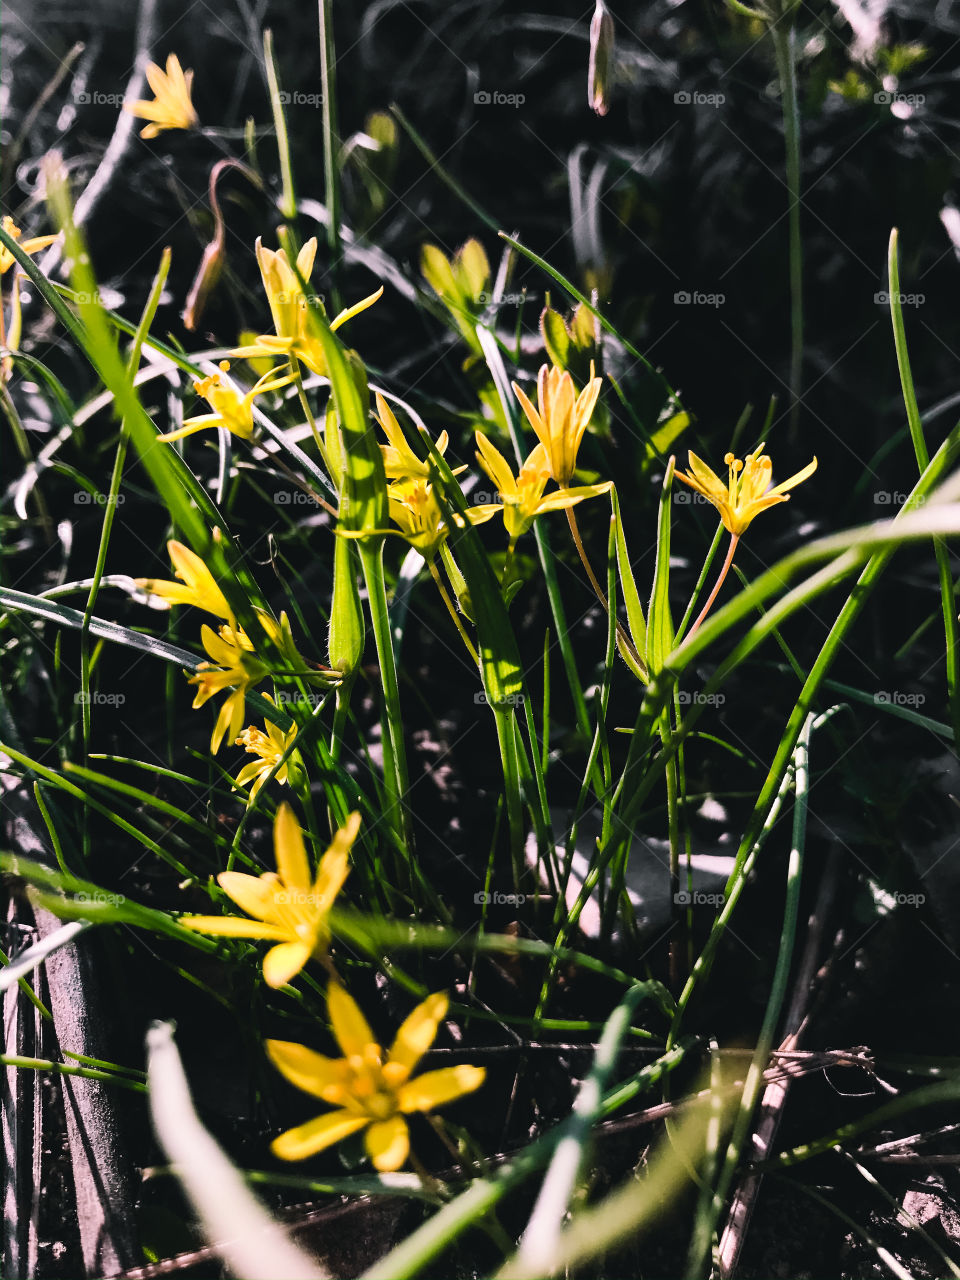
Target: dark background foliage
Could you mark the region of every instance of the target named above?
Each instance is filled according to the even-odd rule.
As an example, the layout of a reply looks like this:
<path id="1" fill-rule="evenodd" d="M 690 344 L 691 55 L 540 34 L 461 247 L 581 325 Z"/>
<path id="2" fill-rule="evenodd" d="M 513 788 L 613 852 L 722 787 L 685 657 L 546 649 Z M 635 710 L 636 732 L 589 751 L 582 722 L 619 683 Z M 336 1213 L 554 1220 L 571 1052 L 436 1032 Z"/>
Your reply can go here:
<path id="1" fill-rule="evenodd" d="M 618 78 L 609 115 L 598 119 L 585 102 L 589 5 L 386 3 L 335 5 L 341 137 L 363 129 L 370 112 L 398 104 L 449 173 L 489 217 L 598 297 L 623 334 L 663 371 L 695 419 L 682 444 L 718 465 L 745 405 L 755 406 L 740 448 L 755 440 L 771 397 L 778 397 L 767 438 L 780 479 L 818 455 L 818 476 L 751 531 L 738 562 L 750 576 L 805 537 L 890 514 L 915 479 L 886 306 L 879 305 L 890 226 L 900 227 L 903 290 L 924 300 L 905 312 L 914 370 L 932 452 L 954 420 L 957 376 L 957 256 L 939 217 L 955 196 L 959 131 L 955 108 L 960 25 L 946 5 L 897 4 L 883 15 L 883 49 L 919 41 L 928 51 L 898 85 L 926 100 L 904 119 L 874 97 L 884 89 L 882 52 L 866 63 L 851 58 L 851 32 L 835 6 L 814 0 L 797 8 L 803 143 L 804 389 L 796 431 L 788 428 L 789 300 L 784 142 L 775 64 L 763 31 L 708 0 L 615 7 Z M 321 112 L 303 98 L 321 92 L 313 7 L 240 2 L 235 6 L 159 4 L 149 51 L 158 63 L 172 50 L 196 73 L 194 100 L 207 133 L 135 141 L 86 229 L 108 305 L 136 320 L 164 244 L 173 247 L 173 267 L 155 330 L 186 345 L 232 345 L 240 329 L 267 326 L 252 241 L 274 242 L 276 185 L 262 195 L 235 178 L 223 183 L 229 267 L 196 335 L 184 331 L 180 312 L 211 228 L 205 184 L 215 159 L 242 151 L 244 121 L 255 120 L 259 163 L 270 185 L 278 173 L 259 40 L 262 26 L 274 32 L 300 197 L 323 200 Z M 837 718 L 811 807 L 816 849 L 841 848 L 849 900 L 835 1006 L 822 1012 L 818 1042 L 957 1053 L 939 1008 L 956 991 L 951 878 L 938 880 L 923 921 L 879 919 L 866 885 L 911 890 L 954 823 L 955 762 L 932 736 L 861 706 Z M 29 234 L 46 230 L 38 178 L 43 153 L 59 148 L 80 191 L 100 164 L 135 57 L 137 9 L 103 1 L 80 9 L 18 2 L 4 12 L 2 205 Z M 457 869 L 442 866 L 446 842 L 485 859 L 498 780 L 491 728 L 463 695 L 463 676 L 443 643 L 444 617 L 424 600 L 405 641 L 405 700 L 418 762 L 421 848 L 453 901 L 464 895 Z M 834 674 L 863 689 L 911 692 L 936 719 L 946 719 L 936 577 L 928 547 L 901 553 Z M 386 386 L 412 400 L 435 430 L 451 428 L 454 454 L 472 463 L 464 356 L 434 313 L 389 287 L 383 302 L 351 325 L 350 337 Z M 402 130 L 383 209 L 370 212 L 355 171 L 345 175 L 346 221 L 416 281 L 420 247 L 430 240 L 449 253 L 477 234 L 496 267 L 501 249 L 494 232 L 455 194 Z M 733 681 L 712 726 L 744 755 L 691 755 L 691 789 L 725 796 L 731 833 L 762 779 L 797 686 L 773 644 Z M 69 477 L 52 475 L 45 489 L 59 535 L 48 545 L 41 520 L 5 522 L 4 582 L 32 592 L 91 572 L 101 512 L 76 504 Z M 768 985 L 777 919 L 764 919 L 764 896 L 781 892 L 783 837 L 757 894 L 750 945 L 733 954 L 706 1023 L 749 1040 Z M 642 580 L 651 568 L 658 473 L 645 468 L 639 435 L 610 396 L 610 435 L 588 441 L 583 465 L 617 479 Z M 165 517 L 134 465 L 110 572 L 161 573 Z M 783 1275 L 834 1267 L 843 1232 L 818 1220 L 787 1247 L 770 1226 L 782 1212 L 776 1189 L 744 1274 L 763 1275 L 784 1250 Z M 91 387 L 89 371 L 33 303 L 29 351 L 48 362 L 78 399 Z M 584 672 L 601 659 L 602 624 L 571 558 L 562 577 Z M 695 579 L 713 524 L 692 506 L 674 515 L 678 602 Z M 800 1142 L 859 1109 L 828 1079 L 790 1122 L 783 1140 Z M 526 292 L 522 377 L 531 379 L 540 361 L 534 326 L 550 282 L 517 259 L 510 288 Z M 199 1090 L 227 1133 L 250 1100 L 217 1092 L 237 1042 L 227 1030 Z M 116 429 L 101 417 L 65 456 L 105 490 Z M 277 591 L 267 534 L 284 551 L 284 532 L 238 509 L 234 527 L 269 590 Z M 647 428 L 659 409 L 649 376 L 613 342 L 605 356 Z M 793 623 L 789 639 L 803 667 L 812 661 L 840 598 L 828 597 Z M 541 1096 L 520 1103 L 511 1138 L 568 1106 L 563 1080 L 540 1076 Z M 39 753 L 53 749 L 68 720 L 38 719 L 26 681 L 12 711 Z M 535 583 L 514 613 L 531 663 L 543 646 L 543 600 Z M 328 570 L 298 559 L 294 568 L 316 597 L 299 601 L 320 637 Z M 52 430 L 42 399 L 21 389 L 19 405 L 35 453 Z M 114 686 L 135 689 L 145 670 L 121 654 L 103 654 Z M 348 302 L 371 291 L 375 275 L 354 263 L 340 282 Z M 202 753 L 207 732 L 177 687 L 190 743 Z M 641 693 L 623 677 L 617 723 L 630 723 Z M 100 717 L 101 750 L 125 742 L 122 722 Z M 557 695 L 558 738 L 576 764 L 583 745 L 562 737 L 569 709 Z M 584 508 L 584 533 L 602 546 L 606 515 Z M 138 730 L 151 749 L 164 749 L 160 723 L 146 714 Z M 172 886 L 144 872 L 139 888 L 173 904 Z M 847 1212 L 868 1214 L 860 1186 L 843 1184 Z M 200 1042 L 206 1016 L 185 1015 L 183 1040 Z M 68 75 L 44 98 L 57 66 L 82 41 Z M 251 1163 L 264 1135 L 256 1130 L 234 1144 Z M 860 98 L 830 89 L 852 71 L 864 89 Z M 119 601 L 112 616 L 144 626 L 136 607 Z M 315 279 L 321 293 L 333 284 L 322 248 Z M 572 1017 L 591 997 L 575 987 L 567 999 Z M 681 293 L 715 296 L 716 305 L 678 302 Z M 701 836 L 722 842 L 725 833 L 698 818 Z M 149 406 L 163 422 L 166 394 L 158 390 Z M 504 1136 L 493 1122 L 480 1136 L 494 1146 Z M 131 1058 L 141 1037 L 137 1014 L 131 1018 Z M 507 982 L 495 995 L 502 1008 L 515 996 Z M 683 103 L 684 93 L 723 101 Z M 926 617 L 935 622 L 906 646 Z"/>

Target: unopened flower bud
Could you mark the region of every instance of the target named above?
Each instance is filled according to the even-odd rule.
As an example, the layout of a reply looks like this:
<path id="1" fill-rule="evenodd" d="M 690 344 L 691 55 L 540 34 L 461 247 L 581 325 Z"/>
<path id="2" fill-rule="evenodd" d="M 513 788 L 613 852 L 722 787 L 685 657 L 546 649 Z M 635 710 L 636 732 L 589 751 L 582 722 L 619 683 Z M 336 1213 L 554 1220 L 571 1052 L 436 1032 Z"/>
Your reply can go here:
<path id="1" fill-rule="evenodd" d="M 595 12 L 591 22 L 588 79 L 588 103 L 599 116 L 605 116 L 609 110 L 614 76 L 615 38 L 613 17 L 602 0 L 597 0 Z"/>

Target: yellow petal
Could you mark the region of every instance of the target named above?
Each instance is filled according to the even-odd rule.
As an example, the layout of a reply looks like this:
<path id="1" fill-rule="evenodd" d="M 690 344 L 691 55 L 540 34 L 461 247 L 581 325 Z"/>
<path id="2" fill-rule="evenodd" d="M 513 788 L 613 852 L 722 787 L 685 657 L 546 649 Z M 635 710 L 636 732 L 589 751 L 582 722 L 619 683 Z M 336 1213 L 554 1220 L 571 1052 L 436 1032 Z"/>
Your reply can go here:
<path id="1" fill-rule="evenodd" d="M 206 429 L 223 426 L 221 415 L 213 414 L 208 414 L 185 419 L 182 427 L 171 432 L 156 436 L 158 441 L 173 442 Z"/>
<path id="2" fill-rule="evenodd" d="M 276 898 L 280 885 L 275 877 L 267 878 L 254 876 L 244 873 L 230 871 L 220 873 L 217 878 L 220 887 L 243 911 L 254 918 L 276 924 L 281 924 L 282 913 L 278 908 Z"/>
<path id="3" fill-rule="evenodd" d="M 487 522 L 503 510 L 502 506 L 498 503 L 476 505 L 466 510 L 466 517 L 470 524 L 474 525 Z M 458 513 L 454 513 L 454 520 L 458 527 L 462 527 L 462 518 Z"/>
<path id="4" fill-rule="evenodd" d="M 688 453 L 689 464 L 693 477 L 699 484 L 702 493 L 715 501 L 725 500 L 728 495 L 727 485 L 725 485 L 706 463 L 705 464 L 691 449 Z"/>
<path id="5" fill-rule="evenodd" d="M 309 281 L 313 270 L 318 244 L 317 237 L 314 236 L 307 240 L 297 255 L 297 267 L 304 280 Z"/>
<path id="6" fill-rule="evenodd" d="M 299 942 L 283 942 L 268 951 L 263 960 L 263 972 L 265 980 L 270 987 L 276 989 L 286 984 L 304 967 L 312 953 L 311 945 Z"/>
<path id="7" fill-rule="evenodd" d="M 459 1065 L 430 1072 L 409 1081 L 398 1090 L 398 1101 L 402 1112 L 425 1112 L 442 1105 L 476 1089 L 484 1082 L 486 1069 L 469 1065 Z"/>
<path id="8" fill-rule="evenodd" d="M 576 504 L 583 500 L 610 492 L 613 482 L 605 482 L 599 484 L 562 489 L 549 495 L 538 503 L 536 514 L 563 509 Z"/>
<path id="9" fill-rule="evenodd" d="M 221 637 L 206 623 L 201 628 L 201 639 L 204 649 L 217 666 L 232 666 L 237 656 L 236 648 Z"/>
<path id="10" fill-rule="evenodd" d="M 477 456 L 480 465 L 497 487 L 498 492 L 502 495 L 516 493 L 517 483 L 510 466 L 504 457 L 483 432 L 477 431 L 475 437 L 479 452 Z"/>
<path id="11" fill-rule="evenodd" d="M 165 94 L 167 87 L 167 78 L 163 69 L 158 64 L 151 62 L 147 63 L 145 71 L 147 80 L 150 88 L 157 98 L 162 98 Z"/>
<path id="12" fill-rule="evenodd" d="M 392 1172 L 401 1168 L 406 1161 L 409 1153 L 409 1131 L 402 1116 L 396 1115 L 387 1120 L 372 1124 L 364 1136 L 364 1142 L 368 1153 L 376 1169 L 380 1172 Z"/>
<path id="13" fill-rule="evenodd" d="M 582 391 L 576 402 L 575 410 L 578 433 L 581 437 L 589 422 L 597 402 L 602 384 L 602 378 L 593 378 Z"/>
<path id="14" fill-rule="evenodd" d="M 265 1040 L 265 1047 L 272 1063 L 294 1086 L 309 1094 L 322 1098 L 332 1086 L 341 1087 L 346 1065 L 343 1059 L 331 1059 L 297 1043 L 274 1040 Z"/>
<path id="15" fill-rule="evenodd" d="M 756 456 L 751 460 L 746 462 L 739 490 L 739 500 L 738 505 L 746 505 L 762 497 L 769 486 L 772 474 L 772 462 L 768 456 Z"/>
<path id="16" fill-rule="evenodd" d="M 549 440 L 547 436 L 542 418 L 522 389 L 517 383 L 513 383 L 513 389 L 530 423 L 544 447 L 549 451 Z"/>
<path id="17" fill-rule="evenodd" d="M 330 329 L 335 330 L 358 314 L 370 307 L 381 297 L 385 287 L 381 285 L 379 289 L 372 294 L 367 296 L 351 307 L 341 311 L 330 324 Z"/>
<path id="18" fill-rule="evenodd" d="M 308 892 L 311 886 L 310 872 L 301 830 L 290 804 L 283 803 L 278 810 L 274 827 L 274 844 L 277 869 L 283 882 L 287 886 Z"/>
<path id="19" fill-rule="evenodd" d="M 328 992 L 327 1001 L 328 1014 L 334 1034 L 346 1057 L 360 1053 L 370 1044 L 376 1044 L 373 1034 L 361 1011 L 356 1003 L 338 983 L 331 982 Z"/>
<path id="20" fill-rule="evenodd" d="M 381 393 L 376 391 L 377 419 L 390 443 L 397 452 L 409 451 L 398 421 L 390 406 Z"/>
<path id="21" fill-rule="evenodd" d="M 277 926 L 255 920 L 231 916 L 212 916 L 193 915 L 180 917 L 178 922 L 186 928 L 213 935 L 264 940 L 282 940 L 288 936 L 287 932 Z"/>
<path id="22" fill-rule="evenodd" d="M 322 857 L 319 865 L 317 879 L 314 886 L 314 896 L 318 913 L 326 914 L 332 906 L 350 871 L 347 849 L 332 846 Z"/>
<path id="23" fill-rule="evenodd" d="M 816 471 L 818 463 L 816 456 L 809 464 L 787 480 L 773 487 L 768 496 L 772 496 L 781 494 L 803 482 L 808 478 Z"/>
<path id="24" fill-rule="evenodd" d="M 439 1024 L 445 1016 L 449 1003 L 448 997 L 443 993 L 435 993 L 428 996 L 406 1019 L 399 1029 L 389 1054 L 389 1062 L 400 1064 L 412 1071 L 416 1064 L 434 1041 Z"/>
<path id="25" fill-rule="evenodd" d="M 280 1135 L 270 1144 L 273 1155 L 286 1160 L 298 1160 L 307 1158 L 344 1139 L 370 1123 L 366 1116 L 359 1117 L 344 1110 L 339 1110 L 318 1117 Z"/>
<path id="26" fill-rule="evenodd" d="M 223 703 L 220 708 L 211 737 L 210 751 L 213 756 L 217 754 L 225 736 L 231 727 L 234 719 L 233 699 L 235 695 L 231 694 Z M 231 741 L 239 730 L 240 724 L 230 732 Z M 239 721 L 242 723 L 242 714 Z"/>
<path id="27" fill-rule="evenodd" d="M 255 760 L 242 768 L 235 780 L 236 787 L 243 788 L 265 770 L 269 770 L 271 766 L 262 760 Z"/>

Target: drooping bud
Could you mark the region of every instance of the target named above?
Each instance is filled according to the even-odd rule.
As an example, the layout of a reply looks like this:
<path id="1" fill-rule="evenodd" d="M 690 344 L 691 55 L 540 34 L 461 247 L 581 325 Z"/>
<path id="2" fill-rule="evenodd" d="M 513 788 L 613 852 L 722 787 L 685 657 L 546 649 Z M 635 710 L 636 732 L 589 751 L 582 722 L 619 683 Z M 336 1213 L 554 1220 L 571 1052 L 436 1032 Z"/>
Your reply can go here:
<path id="1" fill-rule="evenodd" d="M 595 12 L 591 22 L 587 97 L 590 107 L 600 116 L 606 115 L 609 109 L 614 77 L 615 35 L 613 18 L 603 0 L 597 0 Z"/>

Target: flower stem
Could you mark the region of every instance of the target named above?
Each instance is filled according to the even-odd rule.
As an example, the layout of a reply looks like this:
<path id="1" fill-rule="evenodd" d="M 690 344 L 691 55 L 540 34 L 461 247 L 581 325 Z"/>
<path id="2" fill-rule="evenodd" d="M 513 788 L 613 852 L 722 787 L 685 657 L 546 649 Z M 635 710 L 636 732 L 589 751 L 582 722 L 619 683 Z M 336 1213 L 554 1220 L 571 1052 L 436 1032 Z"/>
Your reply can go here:
<path id="1" fill-rule="evenodd" d="M 669 947 L 669 983 L 672 993 L 676 996 L 681 989 L 680 970 L 681 941 L 679 931 L 683 915 L 679 902 L 680 835 L 679 812 L 679 791 L 676 753 L 667 762 L 665 772 L 667 799 L 669 847 L 669 873 L 672 926 Z M 670 751 L 673 738 L 669 707 L 664 710 L 660 731 L 664 749 Z"/>
<path id="2" fill-rule="evenodd" d="M 306 394 L 298 362 L 295 357 L 291 355 L 291 365 L 300 402 L 314 439 L 321 457 L 326 465 L 326 451 L 313 413 Z"/>
<path id="3" fill-rule="evenodd" d="M 479 657 L 476 649 L 461 622 L 458 612 L 445 587 L 435 563 L 432 559 L 429 563 L 430 572 L 447 609 L 474 663 L 479 667 Z"/>
<path id="4" fill-rule="evenodd" d="M 318 8 L 321 62 L 323 151 L 324 155 L 325 199 L 327 214 L 326 234 L 330 257 L 334 311 L 340 310 L 338 289 L 342 255 L 340 217 L 340 177 L 337 153 L 339 147 L 335 72 L 336 58 L 333 25 L 333 0 L 319 0 Z"/>
<path id="5" fill-rule="evenodd" d="M 583 545 L 573 507 L 567 507 L 566 515 L 573 540 L 588 578 L 597 597 L 606 612 L 610 612 L 607 598 L 592 568 Z M 619 641 L 628 651 L 637 663 L 642 666 L 642 660 L 626 631 L 618 620 L 616 626 L 616 631 Z"/>
<path id="6" fill-rule="evenodd" d="M 366 541 L 360 543 L 360 553 L 383 688 L 385 726 L 382 737 L 384 756 L 384 779 L 388 805 L 388 817 L 409 857 L 412 847 L 412 828 L 405 801 L 409 788 L 398 680 L 382 565 L 382 541 L 378 540 L 376 545 Z"/>
<path id="7" fill-rule="evenodd" d="M 792 432 L 796 432 L 801 397 L 804 330 L 802 246 L 800 222 L 801 177 L 801 138 L 796 67 L 796 32 L 792 19 L 786 17 L 786 30 L 781 30 L 778 24 L 783 18 L 777 18 L 770 26 L 781 86 L 785 149 L 785 161 L 789 207 L 789 258 L 791 306 L 790 423 Z"/>
<path id="8" fill-rule="evenodd" d="M 725 560 L 715 584 L 701 612 L 690 629 L 687 639 L 695 633 L 707 616 L 720 590 L 732 564 L 735 552 L 739 542 L 739 535 L 733 533 Z"/>

